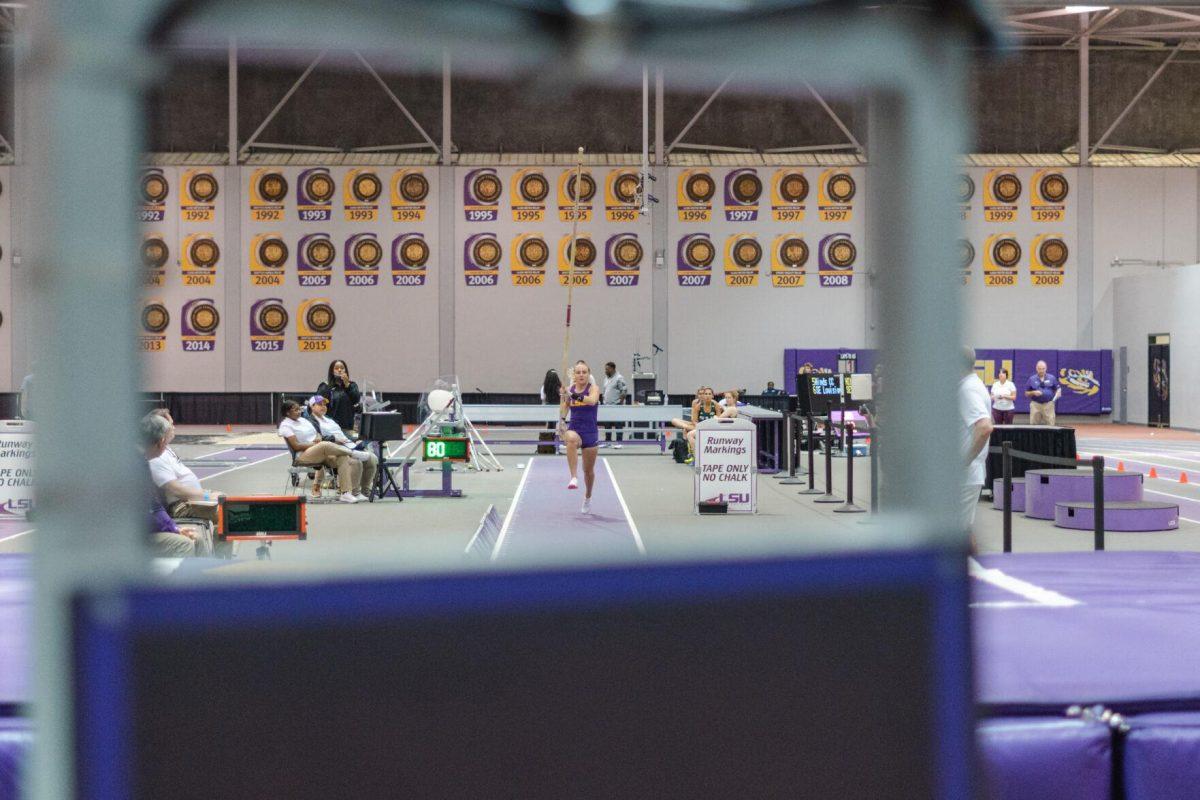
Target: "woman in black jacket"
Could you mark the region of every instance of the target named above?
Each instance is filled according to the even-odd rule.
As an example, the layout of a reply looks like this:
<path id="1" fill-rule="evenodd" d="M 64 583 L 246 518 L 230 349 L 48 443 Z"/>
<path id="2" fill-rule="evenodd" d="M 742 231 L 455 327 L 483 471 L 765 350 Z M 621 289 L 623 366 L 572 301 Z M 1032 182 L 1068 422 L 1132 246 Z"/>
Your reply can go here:
<path id="1" fill-rule="evenodd" d="M 354 429 L 355 411 L 361 401 L 361 392 L 357 384 L 350 379 L 348 368 L 345 361 L 340 359 L 332 361 L 329 366 L 326 381 L 319 385 L 317 392 L 328 400 L 328 414 L 345 432 Z"/>

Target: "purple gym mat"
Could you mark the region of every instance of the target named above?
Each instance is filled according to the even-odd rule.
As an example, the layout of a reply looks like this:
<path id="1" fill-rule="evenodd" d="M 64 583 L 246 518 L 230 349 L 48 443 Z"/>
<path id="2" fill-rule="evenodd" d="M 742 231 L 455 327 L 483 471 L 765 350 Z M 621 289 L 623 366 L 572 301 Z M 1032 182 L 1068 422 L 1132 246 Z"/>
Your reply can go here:
<path id="1" fill-rule="evenodd" d="M 32 732 L 27 721 L 20 719 L 0 719 L 0 800 L 16 800 L 18 796 L 18 771 L 32 743 Z"/>
<path id="2" fill-rule="evenodd" d="M 565 458 L 549 456 L 530 460 L 509 511 L 505 518 L 493 557 L 496 561 L 524 557 L 536 557 L 552 554 L 584 559 L 608 555 L 637 555 L 644 552 L 639 534 L 625 510 L 605 459 L 597 459 L 591 513 L 586 515 L 580 511 L 584 495 L 582 466 L 579 471 L 580 489 L 567 490 L 569 476 Z"/>
<path id="3" fill-rule="evenodd" d="M 28 556 L 21 554 L 0 555 L 0 706 L 27 702 L 29 692 L 27 671 L 30 654 L 28 647 L 28 634 L 32 612 L 32 589 L 31 564 Z"/>
<path id="4" fill-rule="evenodd" d="M 980 795 L 996 800 L 1030 800 L 1035 797 L 1059 800 L 1107 800 L 1112 794 L 1112 734 L 1103 724 L 1075 719 L 1051 718 L 1002 718 L 982 721 L 976 727 L 986 792 Z"/>
<path id="5" fill-rule="evenodd" d="M 1124 783 L 1126 800 L 1194 800 L 1200 791 L 1200 714 L 1192 712 L 1139 715 L 1129 720 L 1130 729 L 1124 741 Z"/>
<path id="6" fill-rule="evenodd" d="M 1070 705 L 1099 703 L 1121 712 L 1200 709 L 1200 672 L 1190 654 L 1200 653 L 1200 554 L 1175 552 L 1079 552 L 1073 553 L 989 554 L 977 558 L 985 573 L 973 570 L 973 617 L 976 644 L 977 692 L 980 704 L 1005 713 L 1056 713 Z"/>
<path id="7" fill-rule="evenodd" d="M 189 460 L 191 468 L 198 478 L 203 479 L 234 469 L 239 468 L 277 457 L 286 452 L 286 447 L 272 450 L 257 448 L 235 448 L 206 455 L 196 459 Z M 195 463 L 210 459 L 221 463 L 210 467 Z M 233 467 L 224 462 L 239 461 L 238 465 Z"/>
<path id="8" fill-rule="evenodd" d="M 1103 504 L 1105 530 L 1123 532 L 1141 532 L 1174 530 L 1178 527 L 1179 504 L 1151 501 L 1107 501 Z M 1058 502 L 1055 509 L 1055 526 L 1083 530 L 1094 530 L 1094 502 Z"/>
<path id="9" fill-rule="evenodd" d="M 1025 491 L 1024 478 L 1013 478 L 1012 483 L 1012 511 L 1022 513 L 1025 509 Z M 997 478 L 993 480 L 992 498 L 993 509 L 1003 511 L 1003 478 Z"/>
<path id="10" fill-rule="evenodd" d="M 1090 501 L 1094 498 L 1093 475 L 1090 470 L 1056 469 L 1037 469 L 1027 471 L 1025 477 L 1026 516 L 1040 519 L 1053 520 L 1055 516 L 1055 503 L 1067 501 Z M 1142 500 L 1143 480 L 1141 473 L 1131 473 L 1108 470 L 1104 472 L 1104 495 L 1106 501 L 1131 501 Z"/>

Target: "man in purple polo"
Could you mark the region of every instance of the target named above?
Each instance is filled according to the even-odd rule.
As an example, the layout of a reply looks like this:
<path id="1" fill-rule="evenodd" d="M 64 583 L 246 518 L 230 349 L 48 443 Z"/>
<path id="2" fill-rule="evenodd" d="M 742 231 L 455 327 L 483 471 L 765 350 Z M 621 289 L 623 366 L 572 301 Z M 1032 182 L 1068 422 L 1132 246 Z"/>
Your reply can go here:
<path id="1" fill-rule="evenodd" d="M 1054 375 L 1047 372 L 1046 362 L 1039 360 L 1036 365 L 1036 373 L 1029 377 L 1025 394 L 1030 400 L 1030 425 L 1048 425 L 1053 426 L 1055 422 L 1055 403 L 1061 395 L 1061 387 L 1058 380 Z"/>

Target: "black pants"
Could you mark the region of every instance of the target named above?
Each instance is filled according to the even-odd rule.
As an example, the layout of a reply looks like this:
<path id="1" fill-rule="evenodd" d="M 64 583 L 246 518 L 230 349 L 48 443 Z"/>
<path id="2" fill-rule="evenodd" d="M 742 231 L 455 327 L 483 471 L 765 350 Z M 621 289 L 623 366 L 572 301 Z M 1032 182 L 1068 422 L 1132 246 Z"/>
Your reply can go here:
<path id="1" fill-rule="evenodd" d="M 611 441 L 614 429 L 616 433 L 616 442 L 623 442 L 623 429 L 625 426 L 625 422 L 611 422 L 609 423 L 605 423 L 605 441 Z"/>

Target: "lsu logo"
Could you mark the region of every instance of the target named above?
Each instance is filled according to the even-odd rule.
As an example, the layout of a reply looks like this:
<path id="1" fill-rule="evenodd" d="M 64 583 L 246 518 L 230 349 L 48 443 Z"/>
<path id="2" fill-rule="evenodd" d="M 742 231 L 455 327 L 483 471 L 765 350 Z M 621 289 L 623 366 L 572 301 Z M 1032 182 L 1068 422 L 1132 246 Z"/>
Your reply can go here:
<path id="1" fill-rule="evenodd" d="M 375 222 L 378 217 L 378 200 L 382 192 L 382 184 L 377 172 L 367 169 L 351 169 L 346 173 L 343 183 L 343 199 L 345 221 L 362 221 Z"/>
<path id="2" fill-rule="evenodd" d="M 570 169 L 560 173 L 558 181 L 558 204 L 560 221 L 569 222 L 576 220 L 583 222 L 590 222 L 592 213 L 592 204 L 596 191 L 596 183 L 589 170 L 580 170 L 578 176 L 578 198 L 576 194 L 576 170 Z"/>
<path id="3" fill-rule="evenodd" d="M 331 348 L 331 332 L 335 325 L 336 317 L 329 300 L 324 298 L 318 298 L 303 301 L 299 306 L 297 313 L 297 333 L 300 352 L 328 352 Z"/>
<path id="4" fill-rule="evenodd" d="M 498 202 L 502 194 L 503 186 L 497 171 L 492 168 L 482 168 L 469 171 L 464 178 L 464 213 L 467 222 L 494 221 L 498 220 Z"/>
<path id="5" fill-rule="evenodd" d="M 731 170 L 725 177 L 724 186 L 724 207 L 726 220 L 733 222 L 756 221 L 758 213 L 758 205 L 762 192 L 762 184 L 756 170 L 752 168 Z"/>
<path id="6" fill-rule="evenodd" d="M 33 500 L 30 498 L 10 498 L 0 505 L 0 517 L 18 517 L 25 518 L 33 509 Z"/>
<path id="7" fill-rule="evenodd" d="M 297 203 L 298 218 L 302 221 L 330 221 L 332 216 L 332 199 L 335 192 L 335 181 L 329 169 L 322 167 L 302 171 L 298 176 Z"/>
<path id="8" fill-rule="evenodd" d="M 629 169 L 618 169 L 609 172 L 606 182 L 605 204 L 606 210 L 606 219 L 611 222 L 633 222 L 639 217 L 639 198 L 641 194 L 641 177 L 637 171 Z"/>
<path id="9" fill-rule="evenodd" d="M 1064 174 L 1059 170 L 1044 169 L 1036 171 L 1032 176 L 1031 215 L 1034 222 L 1061 222 L 1065 215 L 1065 201 L 1069 192 L 1069 184 Z"/>
<path id="10" fill-rule="evenodd" d="M 346 286 L 373 286 L 379 283 L 379 265 L 383 257 L 382 247 L 375 233 L 361 233 L 350 236 L 346 241 L 344 247 L 344 265 Z"/>
<path id="11" fill-rule="evenodd" d="M 430 256 L 430 248 L 422 233 L 410 233 L 397 236 L 392 242 L 392 274 L 394 286 L 420 286 L 425 284 L 427 266 Z"/>
<path id="12" fill-rule="evenodd" d="M 330 286 L 332 281 L 332 266 L 336 256 L 335 247 L 330 235 L 326 233 L 313 233 L 299 239 L 297 257 L 297 272 L 299 285 L 303 287 L 322 286 Z"/>
<path id="13" fill-rule="evenodd" d="M 1073 369 L 1063 368 L 1059 370 L 1060 382 L 1074 393 L 1085 396 L 1094 396 L 1100 392 L 1100 383 L 1095 377 L 1092 369 Z"/>
<path id="14" fill-rule="evenodd" d="M 208 297 L 189 301 L 184 304 L 181 314 L 181 327 L 182 347 L 185 352 L 210 352 L 215 350 L 216 331 L 220 320 L 219 313 L 213 300 Z"/>
<path id="15" fill-rule="evenodd" d="M 517 222 L 543 222 L 545 213 L 545 201 L 549 193 L 549 183 L 541 169 L 521 169 L 513 175 L 511 185 L 511 201 L 513 220 Z"/>
<path id="16" fill-rule="evenodd" d="M 857 191 L 856 181 L 848 171 L 841 169 L 831 169 L 823 172 L 819 179 L 818 206 L 819 216 L 822 221 L 833 222 L 849 222 L 852 216 L 852 203 Z"/>
<path id="17" fill-rule="evenodd" d="M 496 234 L 488 232 L 475 234 L 467 238 L 464 244 L 464 265 L 466 286 L 498 286 L 498 269 L 502 256 L 502 248 Z"/>
<path id="18" fill-rule="evenodd" d="M 638 284 L 640 265 L 644 255 L 644 250 L 635 232 L 614 234 L 605 243 L 605 278 L 607 286 L 634 286 Z"/>
<path id="19" fill-rule="evenodd" d="M 510 252 L 510 264 L 513 286 L 540 286 L 544 284 L 547 263 L 551 252 L 542 234 L 538 233 L 519 234 L 514 238 Z"/>
<path id="20" fill-rule="evenodd" d="M 810 254 L 808 246 L 803 237 L 798 234 L 783 234 L 774 239 L 771 250 L 771 278 L 773 287 L 801 287 L 805 285 L 806 267 Z"/>
<path id="21" fill-rule="evenodd" d="M 252 352 L 277 352 L 283 350 L 285 338 L 284 333 L 289 321 L 289 315 L 281 298 L 267 298 L 254 303 L 250 311 L 250 343 Z"/>
<path id="22" fill-rule="evenodd" d="M 220 257 L 220 250 L 213 235 L 208 233 L 199 233 L 186 236 L 182 244 L 181 270 L 183 286 L 212 286 L 215 282 L 216 265 Z"/>
<path id="23" fill-rule="evenodd" d="M 714 245 L 708 233 L 688 234 L 680 239 L 677 246 L 677 278 L 680 286 L 709 286 L 712 279 L 712 268 L 716 252 Z"/>
<path id="24" fill-rule="evenodd" d="M 284 204 L 289 188 L 287 179 L 281 171 L 268 168 L 259 168 L 250 175 L 249 192 L 249 204 L 252 221 L 260 222 L 271 221 L 282 221 L 284 217 Z"/>
<path id="25" fill-rule="evenodd" d="M 759 277 L 759 266 L 763 254 L 761 245 L 754 235 L 745 233 L 731 235 L 726 242 L 724 267 L 726 286 L 757 286 Z"/>
<path id="26" fill-rule="evenodd" d="M 1030 250 L 1031 279 L 1034 286 L 1061 286 L 1064 280 L 1065 266 L 1069 253 L 1068 247 L 1060 234 L 1042 234 L 1035 237 Z"/>
<path id="27" fill-rule="evenodd" d="M 991 222 L 1010 222 L 1015 220 L 1017 215 L 1017 202 L 1022 193 L 1022 181 L 1012 169 L 994 169 L 985 173 L 983 203 L 985 220 Z"/>
<path id="28" fill-rule="evenodd" d="M 430 183 L 421 169 L 399 169 L 393 175 L 391 181 L 391 204 L 393 221 L 401 222 L 422 221 L 425 216 L 427 199 L 430 191 Z"/>
<path id="29" fill-rule="evenodd" d="M 597 256 L 596 247 L 589 234 L 579 233 L 575 241 L 574 266 L 572 270 L 570 255 L 572 236 L 568 233 L 560 239 L 558 249 L 558 260 L 559 282 L 561 286 L 566 286 L 570 283 L 575 286 L 590 286 L 592 282 L 592 268 Z"/>
<path id="30" fill-rule="evenodd" d="M 181 219 L 186 222 L 211 222 L 214 216 L 215 202 L 219 189 L 216 177 L 210 170 L 186 170 L 181 177 L 182 194 L 180 199 L 181 211 Z"/>
<path id="31" fill-rule="evenodd" d="M 710 171 L 706 169 L 688 169 L 681 172 L 678 179 L 676 200 L 678 220 L 682 222 L 707 222 L 711 220 L 713 198 L 715 194 L 716 185 Z"/>
<path id="32" fill-rule="evenodd" d="M 852 282 L 853 271 L 857 256 L 857 250 L 848 233 L 835 233 L 822 238 L 819 244 L 818 265 L 819 279 L 821 287 L 849 287 Z"/>
<path id="33" fill-rule="evenodd" d="M 288 246 L 279 233 L 263 233 L 253 236 L 250 245 L 250 267 L 252 286 L 282 286 L 285 267 L 289 254 Z"/>
<path id="34" fill-rule="evenodd" d="M 777 221 L 799 222 L 803 220 L 806 212 L 806 202 L 810 189 L 808 180 L 802 170 L 790 168 L 776 170 L 772 180 L 771 204 L 773 217 Z"/>
<path id="35" fill-rule="evenodd" d="M 1004 233 L 991 235 L 985 240 L 983 271 L 986 286 L 1015 286 L 1017 282 L 1017 272 L 1022 253 L 1022 249 L 1014 234 Z"/>
<path id="36" fill-rule="evenodd" d="M 159 168 L 153 168 L 143 172 L 140 183 L 141 207 L 138 213 L 138 220 L 144 222 L 162 222 L 165 218 L 166 201 L 170 190 L 169 182 L 163 170 Z"/>

